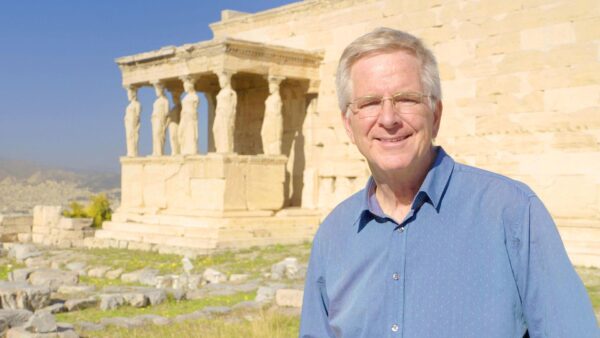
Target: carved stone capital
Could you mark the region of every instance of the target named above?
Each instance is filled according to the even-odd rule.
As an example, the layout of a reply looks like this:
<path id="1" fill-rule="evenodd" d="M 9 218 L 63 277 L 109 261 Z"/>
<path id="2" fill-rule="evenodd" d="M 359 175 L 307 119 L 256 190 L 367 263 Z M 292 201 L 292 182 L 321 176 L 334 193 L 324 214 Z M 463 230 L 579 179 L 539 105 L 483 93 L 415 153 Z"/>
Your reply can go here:
<path id="1" fill-rule="evenodd" d="M 286 77 L 285 76 L 281 76 L 269 74 L 269 75 L 266 76 L 267 80 L 269 83 L 270 84 L 275 84 L 278 86 L 280 85 L 282 81 L 286 79 Z"/>
<path id="2" fill-rule="evenodd" d="M 215 73 L 217 74 L 220 87 L 223 88 L 229 86 L 231 83 L 231 78 L 235 72 L 230 70 L 224 69 L 220 70 Z"/>

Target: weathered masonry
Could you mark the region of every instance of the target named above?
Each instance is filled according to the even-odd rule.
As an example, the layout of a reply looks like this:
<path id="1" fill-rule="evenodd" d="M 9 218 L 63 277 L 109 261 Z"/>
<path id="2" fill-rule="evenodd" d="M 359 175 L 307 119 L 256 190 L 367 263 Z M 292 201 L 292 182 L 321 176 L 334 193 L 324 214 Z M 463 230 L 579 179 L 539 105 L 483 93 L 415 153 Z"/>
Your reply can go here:
<path id="1" fill-rule="evenodd" d="M 307 108 L 316 106 L 321 53 L 228 38 L 179 47 L 167 47 L 156 51 L 117 59 L 130 100 L 126 115 L 127 138 L 135 140 L 128 145 L 128 156 L 122 158 L 122 204 L 113 218 L 95 237 L 131 242 L 210 250 L 234 246 L 245 246 L 307 240 L 314 231 L 319 219 L 317 212 L 296 208 L 286 211 L 287 207 L 300 207 L 301 178 L 302 152 L 294 152 L 294 147 L 303 147 L 301 136 Z M 135 124 L 139 122 L 139 106 L 135 117 L 136 91 L 143 86 L 154 86 L 157 96 L 152 112 L 153 153 L 149 156 L 138 156 Z M 209 152 L 205 155 L 198 155 L 198 92 L 202 92 L 209 106 Z M 171 154 L 164 153 L 168 131 Z M 171 94 L 173 106 L 166 99 L 165 90 Z"/>
<path id="2" fill-rule="evenodd" d="M 118 59 L 130 100 L 125 117 L 128 134 L 128 156 L 123 157 L 123 204 L 115 218 L 98 236 L 110 239 L 112 244 L 147 243 L 166 246 L 187 244 L 212 250 L 227 245 L 247 245 L 308 239 L 323 216 L 342 199 L 363 186 L 370 172 L 345 133 L 336 103 L 334 84 L 335 67 L 342 50 L 351 40 L 381 25 L 405 30 L 423 38 L 437 56 L 441 72 L 444 109 L 441 129 L 436 142 L 459 161 L 504 174 L 527 183 L 541 197 L 556 221 L 572 261 L 579 264 L 600 266 L 600 69 L 600 2 L 593 0 L 511 0 L 507 1 L 411 0 L 308 0 L 253 14 L 223 10 L 221 21 L 209 25 L 215 37 L 210 41 L 162 49 Z M 153 154 L 137 155 L 135 132 L 140 113 L 135 90 L 141 86 L 153 86 L 158 96 L 152 109 Z M 209 105 L 210 130 L 208 155 L 196 155 L 194 121 L 198 100 L 205 100 Z M 160 153 L 166 143 L 177 143 L 174 156 Z"/>

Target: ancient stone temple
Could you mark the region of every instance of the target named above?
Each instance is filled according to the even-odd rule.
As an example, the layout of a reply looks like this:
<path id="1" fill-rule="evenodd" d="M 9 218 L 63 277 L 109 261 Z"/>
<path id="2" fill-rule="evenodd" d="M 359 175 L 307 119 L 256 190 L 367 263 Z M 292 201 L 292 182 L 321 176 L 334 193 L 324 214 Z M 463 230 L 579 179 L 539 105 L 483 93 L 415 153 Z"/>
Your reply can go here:
<path id="1" fill-rule="evenodd" d="M 122 202 L 118 211 L 95 237 L 124 241 L 133 246 L 143 247 L 149 244 L 212 250 L 232 246 L 238 247 L 309 240 L 319 221 L 319 212 L 301 209 L 300 198 L 304 161 L 304 148 L 303 130 L 308 108 L 313 107 L 318 97 L 319 71 L 323 53 L 224 37 L 220 39 L 178 47 L 168 47 L 156 51 L 117 59 L 130 102 L 126 110 L 125 122 L 127 142 L 127 156 L 122 158 Z M 153 86 L 157 97 L 152 108 L 152 153 L 147 156 L 138 156 L 139 108 L 135 92 L 142 86 Z M 207 101 L 209 109 L 209 153 L 204 155 L 198 154 L 198 94 Z M 171 154 L 164 154 L 166 140 L 170 142 Z M 167 91 L 172 99 L 172 105 L 166 97 Z"/>
<path id="2" fill-rule="evenodd" d="M 553 214 L 572 260 L 577 264 L 600 265 L 600 30 L 600 2 L 587 0 L 542 2 L 533 0 L 510 1 L 408 0 L 308 0 L 253 14 L 223 10 L 221 21 L 211 24 L 213 40 L 162 49 L 116 59 L 130 100 L 124 103 L 127 148 L 122 159 L 122 205 L 114 217 L 96 237 L 112 240 L 113 245 L 147 248 L 151 246 L 180 246 L 211 250 L 227 247 L 309 240 L 323 216 L 342 199 L 364 186 L 369 173 L 361 156 L 349 142 L 340 119 L 334 88 L 335 66 L 343 48 L 355 38 L 379 26 L 403 29 L 423 38 L 437 55 L 441 73 L 444 109 L 440 134 L 436 142 L 457 160 L 508 175 L 531 185 Z M 138 154 L 137 145 L 140 107 L 135 93 L 141 87 L 154 88 L 156 99 L 151 110 L 153 154 Z M 202 100 L 208 105 L 209 135 L 198 135 L 198 105 Z M 198 155 L 198 137 L 208 137 L 208 154 Z M 165 154 L 165 144 L 170 144 L 171 154 Z"/>

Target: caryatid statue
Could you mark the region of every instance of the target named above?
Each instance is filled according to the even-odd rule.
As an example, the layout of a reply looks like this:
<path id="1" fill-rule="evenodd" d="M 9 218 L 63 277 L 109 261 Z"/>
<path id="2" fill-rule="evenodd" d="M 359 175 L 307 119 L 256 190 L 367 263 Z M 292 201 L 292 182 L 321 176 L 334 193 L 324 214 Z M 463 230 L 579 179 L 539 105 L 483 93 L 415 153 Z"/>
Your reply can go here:
<path id="1" fill-rule="evenodd" d="M 221 153 L 232 153 L 234 148 L 234 131 L 237 100 L 237 95 L 231 86 L 231 73 L 224 71 L 218 74 L 219 82 L 221 89 L 217 95 L 217 99 L 215 113 L 215 119 L 213 127 L 213 133 L 215 144 L 216 152 Z"/>
<path id="2" fill-rule="evenodd" d="M 170 89 L 173 105 L 168 114 L 167 123 L 169 134 L 169 138 L 171 151 L 171 155 L 176 155 L 180 154 L 180 145 L 178 133 L 178 127 L 180 123 L 181 112 L 182 108 L 181 99 L 181 95 L 182 93 L 180 89 Z"/>
<path id="3" fill-rule="evenodd" d="M 261 134 L 263 149 L 263 153 L 266 155 L 281 155 L 281 148 L 283 132 L 282 100 L 279 90 L 281 81 L 285 78 L 268 75 L 268 80 L 269 90 L 270 94 L 265 102 L 265 110 L 263 122 L 261 130 Z"/>
<path id="4" fill-rule="evenodd" d="M 167 119 L 169 111 L 169 102 L 165 95 L 163 83 L 155 82 L 153 84 L 157 98 L 154 102 L 153 107 L 153 111 L 151 116 L 152 134 L 152 156 L 160 156 L 164 154 L 164 149 Z"/>
<path id="5" fill-rule="evenodd" d="M 188 76 L 182 78 L 183 83 L 186 94 L 182 102 L 181 118 L 178 131 L 178 137 L 181 148 L 181 154 L 186 155 L 193 155 L 198 153 L 198 110 L 199 99 L 194 86 L 194 79 Z"/>
<path id="6" fill-rule="evenodd" d="M 138 156 L 138 146 L 140 122 L 141 105 L 137 98 L 137 88 L 130 86 L 126 86 L 129 103 L 126 109 L 124 120 L 126 136 L 126 140 L 127 156 L 132 157 Z"/>

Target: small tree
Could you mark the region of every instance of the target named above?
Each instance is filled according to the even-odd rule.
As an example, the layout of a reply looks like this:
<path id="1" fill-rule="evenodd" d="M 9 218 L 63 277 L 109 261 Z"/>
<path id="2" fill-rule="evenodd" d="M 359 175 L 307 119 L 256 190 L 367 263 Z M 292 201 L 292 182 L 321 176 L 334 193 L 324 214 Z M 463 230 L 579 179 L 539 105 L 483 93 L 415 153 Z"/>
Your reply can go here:
<path id="1" fill-rule="evenodd" d="M 111 220 L 112 215 L 112 211 L 110 207 L 110 203 L 108 199 L 105 194 L 100 194 L 96 195 L 92 195 L 90 198 L 90 203 L 86 209 L 87 216 L 93 219 L 92 226 L 96 228 L 101 228 L 102 224 L 105 220 Z"/>

